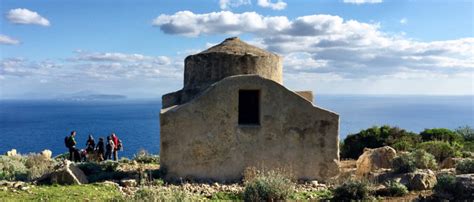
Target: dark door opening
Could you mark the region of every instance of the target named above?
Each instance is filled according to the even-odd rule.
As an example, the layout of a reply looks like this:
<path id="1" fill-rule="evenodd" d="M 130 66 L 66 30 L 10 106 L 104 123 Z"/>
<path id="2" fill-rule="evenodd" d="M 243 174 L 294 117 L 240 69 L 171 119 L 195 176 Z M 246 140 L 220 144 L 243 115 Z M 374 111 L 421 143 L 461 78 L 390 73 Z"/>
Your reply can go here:
<path id="1" fill-rule="evenodd" d="M 260 91 L 258 90 L 239 90 L 239 98 L 238 109 L 239 111 L 238 124 L 247 125 L 259 125 L 260 123 Z"/>

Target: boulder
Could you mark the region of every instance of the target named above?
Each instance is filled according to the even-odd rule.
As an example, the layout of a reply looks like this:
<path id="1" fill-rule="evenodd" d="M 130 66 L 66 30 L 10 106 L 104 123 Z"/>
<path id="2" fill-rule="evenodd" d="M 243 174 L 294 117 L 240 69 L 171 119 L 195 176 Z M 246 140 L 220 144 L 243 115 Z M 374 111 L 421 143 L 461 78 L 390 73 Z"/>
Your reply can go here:
<path id="1" fill-rule="evenodd" d="M 84 172 L 68 160 L 64 160 L 61 164 L 57 166 L 53 172 L 51 173 L 46 174 L 37 180 L 38 183 L 43 184 L 58 184 L 62 185 L 81 184 L 87 184 L 88 182 L 87 176 L 84 173 Z"/>
<path id="2" fill-rule="evenodd" d="M 414 172 L 410 173 L 407 173 L 402 176 L 400 182 L 406 186 L 410 190 L 430 190 L 436 185 L 437 181 L 436 174 L 432 171 L 428 169 L 424 170 L 418 170 Z"/>
<path id="3" fill-rule="evenodd" d="M 44 149 L 41 153 L 40 151 L 40 155 L 44 157 L 44 158 L 49 160 L 50 158 L 51 160 L 52 155 L 52 151 L 47 149 L 45 151 Z"/>
<path id="4" fill-rule="evenodd" d="M 458 193 L 457 196 L 454 196 L 458 199 L 474 199 L 474 174 L 463 174 L 461 175 L 456 175 L 456 193 Z"/>
<path id="5" fill-rule="evenodd" d="M 17 156 L 18 154 L 17 155 L 17 150 L 16 149 L 12 149 L 12 150 L 6 152 L 5 155 L 8 156 Z"/>
<path id="6" fill-rule="evenodd" d="M 360 176 L 364 176 L 366 175 L 372 171 L 383 168 L 391 168 L 393 159 L 396 157 L 396 150 L 388 146 L 372 149 L 367 149 L 369 148 L 364 149 L 364 153 L 359 157 L 356 163 L 356 175 Z"/>

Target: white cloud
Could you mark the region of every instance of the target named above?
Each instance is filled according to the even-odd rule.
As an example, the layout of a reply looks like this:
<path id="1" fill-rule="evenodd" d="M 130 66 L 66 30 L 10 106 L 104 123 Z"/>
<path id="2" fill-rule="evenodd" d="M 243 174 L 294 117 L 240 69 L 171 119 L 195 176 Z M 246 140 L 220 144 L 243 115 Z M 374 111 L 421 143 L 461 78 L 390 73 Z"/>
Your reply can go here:
<path id="1" fill-rule="evenodd" d="M 401 19 L 400 19 L 399 23 L 403 25 L 408 23 L 408 19 L 407 18 L 403 18 Z"/>
<path id="2" fill-rule="evenodd" d="M 158 56 L 154 57 L 150 56 L 146 56 L 141 54 L 129 54 L 113 52 L 111 53 L 105 52 L 107 53 L 92 53 L 80 51 L 75 51 L 79 54 L 72 60 L 81 61 L 106 62 L 150 62 L 162 65 L 167 65 L 171 63 L 171 59 L 165 56 Z"/>
<path id="3" fill-rule="evenodd" d="M 382 0 L 343 0 L 344 3 L 359 4 L 367 4 L 365 3 L 369 4 L 382 3 Z"/>
<path id="4" fill-rule="evenodd" d="M 20 43 L 20 41 L 16 39 L 14 39 L 8 36 L 0 34 L 0 44 L 11 45 L 16 45 Z"/>
<path id="5" fill-rule="evenodd" d="M 334 74 L 347 79 L 394 77 L 401 79 L 400 75 L 405 74 L 413 75 L 419 72 L 429 72 L 435 75 L 455 76 L 465 74 L 472 74 L 474 70 L 473 50 L 474 44 L 474 38 L 464 38 L 446 41 L 423 42 L 407 38 L 403 35 L 389 34 L 380 30 L 380 23 L 366 23 L 353 20 L 345 20 L 339 16 L 327 15 L 311 15 L 298 17 L 291 20 L 284 16 L 263 16 L 254 12 L 234 13 L 227 11 L 202 14 L 195 14 L 189 11 L 183 11 L 170 15 L 161 15 L 154 20 L 154 25 L 159 27 L 164 33 L 191 36 L 218 34 L 240 34 L 247 33 L 255 35 L 252 43 L 285 56 L 285 70 L 289 75 L 303 72 L 319 74 Z"/>
<path id="6" fill-rule="evenodd" d="M 219 0 L 219 4 L 221 9 L 224 10 L 230 10 L 232 8 L 241 6 L 246 5 L 250 5 L 251 3 L 251 1 L 249 0 Z"/>
<path id="7" fill-rule="evenodd" d="M 258 5 L 265 8 L 270 8 L 274 10 L 282 10 L 286 8 L 287 4 L 281 0 L 277 0 L 277 2 L 273 3 L 272 4 L 271 0 L 258 0 Z"/>
<path id="8" fill-rule="evenodd" d="M 9 11 L 7 15 L 7 19 L 12 23 L 19 24 L 34 24 L 44 26 L 50 26 L 50 22 L 45 18 L 40 15 L 36 12 L 23 8 L 17 8 Z"/>

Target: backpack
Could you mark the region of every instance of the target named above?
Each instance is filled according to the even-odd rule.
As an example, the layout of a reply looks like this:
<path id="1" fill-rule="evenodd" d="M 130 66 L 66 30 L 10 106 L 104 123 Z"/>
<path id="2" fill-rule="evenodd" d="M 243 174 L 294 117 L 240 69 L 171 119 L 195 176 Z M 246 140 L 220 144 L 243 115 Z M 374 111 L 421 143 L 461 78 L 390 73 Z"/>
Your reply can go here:
<path id="1" fill-rule="evenodd" d="M 68 135 L 67 137 L 66 135 L 64 142 L 65 140 L 65 146 L 68 148 L 72 147 L 71 146 L 71 142 Z"/>
<path id="2" fill-rule="evenodd" d="M 119 139 L 118 141 L 117 150 L 120 150 L 121 151 L 123 146 L 122 143 L 123 142 Z"/>

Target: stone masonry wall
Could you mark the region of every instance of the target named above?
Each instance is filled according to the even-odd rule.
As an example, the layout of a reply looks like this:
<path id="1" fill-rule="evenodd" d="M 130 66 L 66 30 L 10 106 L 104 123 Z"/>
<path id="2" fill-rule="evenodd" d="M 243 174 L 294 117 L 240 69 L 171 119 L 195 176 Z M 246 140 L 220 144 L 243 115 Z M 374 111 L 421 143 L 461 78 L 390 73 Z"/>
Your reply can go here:
<path id="1" fill-rule="evenodd" d="M 163 109 L 160 116 L 161 132 L 160 159 L 161 168 L 166 172 L 165 179 L 170 180 L 188 179 L 199 180 L 232 181 L 241 179 L 244 168 L 253 167 L 272 169 L 285 169 L 292 172 L 298 179 L 314 179 L 324 181 L 338 173 L 339 148 L 338 139 L 339 116 L 334 113 L 314 106 L 307 100 L 274 81 L 255 75 L 241 75 L 226 78 L 214 84 L 197 97 L 184 104 Z M 238 125 L 238 93 L 240 89 L 260 90 L 260 125 Z"/>

